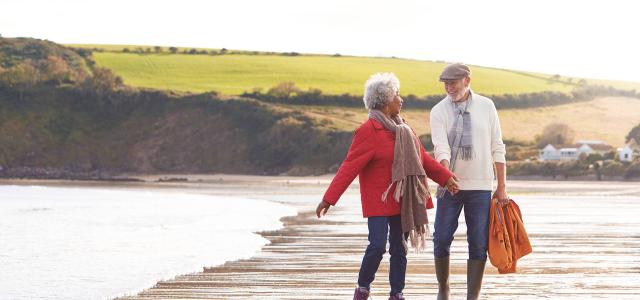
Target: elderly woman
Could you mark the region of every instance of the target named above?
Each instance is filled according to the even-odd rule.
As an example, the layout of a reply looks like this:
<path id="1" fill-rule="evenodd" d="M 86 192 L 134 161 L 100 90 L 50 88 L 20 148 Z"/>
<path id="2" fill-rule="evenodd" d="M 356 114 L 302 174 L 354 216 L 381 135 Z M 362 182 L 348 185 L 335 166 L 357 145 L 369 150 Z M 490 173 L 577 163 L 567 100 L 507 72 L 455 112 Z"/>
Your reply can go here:
<path id="1" fill-rule="evenodd" d="M 368 237 L 369 243 L 364 254 L 354 295 L 354 300 L 369 298 L 370 285 L 373 281 L 383 256 L 386 251 L 387 235 L 389 242 L 390 263 L 389 278 L 391 289 L 389 299 L 405 299 L 402 294 L 405 283 L 407 242 L 409 236 L 412 246 L 419 250 L 424 247 L 428 223 L 426 209 L 434 207 L 427 187 L 426 176 L 453 193 L 457 191 L 457 184 L 452 173 L 433 159 L 425 151 L 414 132 L 399 115 L 403 101 L 399 94 L 399 81 L 393 73 L 378 73 L 371 76 L 365 86 L 364 103 L 369 112 L 369 118 L 355 132 L 352 143 L 345 159 L 316 209 L 318 218 L 325 214 L 331 206 L 335 205 L 340 197 L 355 178 L 359 176 L 363 217 L 367 218 L 369 232 Z"/>

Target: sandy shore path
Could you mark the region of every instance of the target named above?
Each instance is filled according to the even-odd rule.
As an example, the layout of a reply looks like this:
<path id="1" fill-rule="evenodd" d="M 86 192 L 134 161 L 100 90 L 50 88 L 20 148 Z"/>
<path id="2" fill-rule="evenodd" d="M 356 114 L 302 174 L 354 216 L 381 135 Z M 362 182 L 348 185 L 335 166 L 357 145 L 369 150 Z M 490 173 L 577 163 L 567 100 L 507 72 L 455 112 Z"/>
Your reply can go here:
<path id="1" fill-rule="evenodd" d="M 272 178 L 208 177 L 203 179 L 191 178 L 189 183 L 164 184 L 167 189 L 184 189 L 201 193 L 221 195 L 238 195 L 275 201 L 296 207 L 300 213 L 296 216 L 283 218 L 284 228 L 277 231 L 260 233 L 271 242 L 251 259 L 235 261 L 161 282 L 137 295 L 120 299 L 351 299 L 362 255 L 366 245 L 366 222 L 361 216 L 358 190 L 352 186 L 326 218 L 318 220 L 312 211 L 331 178 L 296 179 L 292 178 Z M 499 275 L 488 263 L 483 288 L 483 299 L 639 299 L 640 290 L 640 186 L 636 183 L 579 183 L 512 182 L 510 186 L 511 195 L 521 206 L 535 252 L 520 261 L 517 275 Z M 436 287 L 431 250 L 421 254 L 410 254 L 405 294 L 408 299 L 435 299 Z M 452 248 L 452 299 L 464 299 L 466 292 L 466 229 L 462 218 Z M 374 299 L 388 299 L 388 258 L 386 254 L 372 287 Z M 428 212 L 433 223 L 434 209 Z"/>

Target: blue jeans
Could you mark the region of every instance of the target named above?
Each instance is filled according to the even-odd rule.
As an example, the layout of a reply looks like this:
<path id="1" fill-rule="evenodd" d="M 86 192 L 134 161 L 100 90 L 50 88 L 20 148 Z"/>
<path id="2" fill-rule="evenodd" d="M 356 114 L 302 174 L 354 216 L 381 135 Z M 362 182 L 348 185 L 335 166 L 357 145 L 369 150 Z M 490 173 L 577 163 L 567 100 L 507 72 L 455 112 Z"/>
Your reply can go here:
<path id="1" fill-rule="evenodd" d="M 486 260 L 487 256 L 489 225 L 489 215 L 491 195 L 491 191 L 475 190 L 463 190 L 452 196 L 449 192 L 445 193 L 443 197 L 437 199 L 437 203 L 436 218 L 434 227 L 435 231 L 433 240 L 434 244 L 434 256 L 437 258 L 445 257 L 450 255 L 450 247 L 454 238 L 454 234 L 458 226 L 458 219 L 463 208 L 467 227 L 467 238 L 469 250 L 469 259 L 482 260 Z"/>
<path id="2" fill-rule="evenodd" d="M 402 292 L 403 288 L 404 290 L 407 261 L 405 250 L 402 239 L 408 238 L 403 235 L 401 223 L 400 219 L 400 215 L 390 217 L 382 216 L 368 218 L 368 227 L 369 231 L 368 238 L 369 242 L 364 255 L 359 273 L 358 282 L 358 286 L 369 289 L 377 271 L 383 256 L 386 251 L 387 235 L 389 238 L 389 246 L 390 259 L 389 280 L 391 288 L 390 296 Z"/>

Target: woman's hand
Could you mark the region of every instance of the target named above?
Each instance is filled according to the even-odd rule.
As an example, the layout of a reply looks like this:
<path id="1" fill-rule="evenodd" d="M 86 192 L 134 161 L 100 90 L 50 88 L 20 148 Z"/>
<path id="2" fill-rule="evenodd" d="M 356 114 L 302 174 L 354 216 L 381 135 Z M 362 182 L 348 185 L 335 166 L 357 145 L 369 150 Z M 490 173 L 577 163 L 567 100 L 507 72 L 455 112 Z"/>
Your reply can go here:
<path id="1" fill-rule="evenodd" d="M 456 180 L 458 179 L 456 178 L 454 174 L 453 176 L 449 178 L 445 186 L 451 195 L 452 195 L 456 194 L 459 190 L 459 186 Z"/>
<path id="2" fill-rule="evenodd" d="M 316 214 L 318 218 L 321 218 L 321 216 L 325 216 L 328 211 L 331 205 L 323 200 L 318 205 L 316 209 Z"/>

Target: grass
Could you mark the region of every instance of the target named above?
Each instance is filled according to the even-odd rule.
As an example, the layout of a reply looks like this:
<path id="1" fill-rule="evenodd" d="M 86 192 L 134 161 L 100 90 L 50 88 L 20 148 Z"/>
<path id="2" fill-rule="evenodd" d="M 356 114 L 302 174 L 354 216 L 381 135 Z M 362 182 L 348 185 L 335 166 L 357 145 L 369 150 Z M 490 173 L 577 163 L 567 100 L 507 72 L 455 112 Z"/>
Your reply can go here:
<path id="1" fill-rule="evenodd" d="M 555 122 L 567 123 L 576 133 L 576 140 L 601 140 L 615 147 L 621 147 L 624 142 L 624 138 L 633 127 L 640 123 L 640 99 L 630 98 L 607 97 L 585 102 L 568 104 L 550 107 L 500 110 L 499 115 L 504 138 L 512 140 L 533 141 L 535 135 L 540 134 L 545 126 Z M 313 117 L 330 119 L 333 123 L 333 128 L 343 130 L 352 131 L 368 117 L 365 109 L 334 107 L 297 107 Z M 431 132 L 428 125 L 429 111 L 421 110 L 403 110 L 401 114 L 419 135 Z"/>
<path id="2" fill-rule="evenodd" d="M 191 49 L 211 51 L 216 49 L 178 47 L 178 54 L 169 54 L 166 46 L 162 46 L 163 53 L 149 53 L 145 54 L 123 53 L 124 47 L 134 52 L 137 48 L 154 51 L 153 46 L 135 45 L 98 45 L 70 44 L 66 46 L 103 50 L 93 54 L 98 65 L 112 69 L 125 80 L 128 85 L 168 90 L 195 92 L 217 91 L 225 94 L 234 95 L 260 88 L 265 91 L 281 82 L 292 81 L 302 89 L 317 88 L 328 94 L 339 94 L 348 93 L 361 96 L 364 82 L 374 72 L 393 72 L 401 79 L 402 94 L 426 95 L 443 94 L 442 85 L 436 80 L 445 63 L 413 60 L 405 59 L 315 55 L 285 56 L 272 53 L 254 51 L 228 50 L 231 54 L 214 56 L 205 54 L 191 55 L 181 53 Z M 570 92 L 582 78 L 561 77 L 554 79 L 552 74 L 548 74 L 474 66 L 473 87 L 477 92 L 490 95 L 510 93 L 514 94 L 545 91 Z M 617 88 L 640 90 L 640 82 L 585 79 L 587 83 L 613 86 Z"/>
<path id="3" fill-rule="evenodd" d="M 215 91 L 233 95 L 259 88 L 265 91 L 281 82 L 292 81 L 301 89 L 318 88 L 326 94 L 347 94 L 362 95 L 364 82 L 374 72 L 393 72 L 401 79 L 401 94 L 428 95 L 443 94 L 443 88 L 437 78 L 445 64 L 436 62 L 386 58 L 314 56 L 306 55 L 297 56 L 267 55 L 226 55 L 142 54 L 107 52 L 95 52 L 93 56 L 98 65 L 112 69 L 129 85 L 167 90 L 198 92 Z M 504 70 L 479 67 L 473 67 L 474 76 L 472 86 L 478 92 L 485 94 L 525 93 L 529 92 L 552 91 L 570 92 L 576 85 L 552 80 L 535 77 Z"/>

